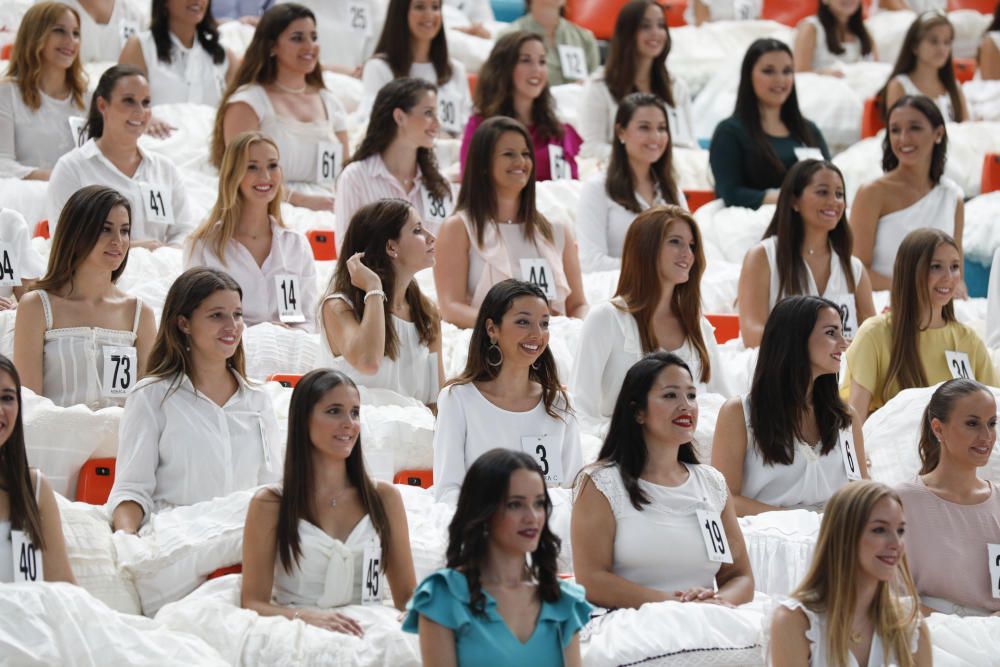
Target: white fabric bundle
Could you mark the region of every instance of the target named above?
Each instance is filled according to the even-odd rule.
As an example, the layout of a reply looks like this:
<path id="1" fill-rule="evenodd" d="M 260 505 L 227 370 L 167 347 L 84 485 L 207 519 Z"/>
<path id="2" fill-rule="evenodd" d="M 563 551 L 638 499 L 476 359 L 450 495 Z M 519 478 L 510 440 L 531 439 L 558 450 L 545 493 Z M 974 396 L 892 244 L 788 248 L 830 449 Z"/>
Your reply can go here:
<path id="1" fill-rule="evenodd" d="M 755 590 L 770 595 L 788 595 L 799 583 L 808 571 L 819 529 L 822 514 L 802 509 L 768 512 L 739 519 L 753 573 Z"/>
<path id="2" fill-rule="evenodd" d="M 937 613 L 928 616 L 926 622 L 931 635 L 934 665 L 938 667 L 965 667 L 969 665 L 985 665 L 992 664 L 1000 653 L 1000 617 L 962 617 Z"/>
<path id="3" fill-rule="evenodd" d="M 973 260 L 987 267 L 991 267 L 993 255 L 996 249 L 1000 247 L 1000 225 L 995 224 L 1000 217 L 1000 191 L 977 196 L 965 204 L 964 214 L 963 249 L 966 259 Z"/>

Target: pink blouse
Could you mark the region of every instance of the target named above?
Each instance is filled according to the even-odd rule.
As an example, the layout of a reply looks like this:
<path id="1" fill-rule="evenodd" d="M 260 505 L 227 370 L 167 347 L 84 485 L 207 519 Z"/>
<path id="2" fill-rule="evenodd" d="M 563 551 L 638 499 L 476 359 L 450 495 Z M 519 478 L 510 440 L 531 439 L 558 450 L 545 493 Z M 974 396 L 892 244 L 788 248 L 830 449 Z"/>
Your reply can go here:
<path id="1" fill-rule="evenodd" d="M 550 145 L 562 146 L 564 159 L 570 168 L 573 180 L 579 178 L 577 163 L 575 158 L 579 153 L 583 140 L 571 124 L 563 123 L 563 138 L 551 137 L 547 139 L 542 139 L 540 129 L 533 127 L 528 128 L 534 145 L 535 161 L 535 173 L 536 181 L 542 181 L 551 180 L 549 149 Z M 460 153 L 460 163 L 464 173 L 467 155 L 472 136 L 476 130 L 486 119 L 478 114 L 473 114 L 470 118 L 465 128 Z"/>

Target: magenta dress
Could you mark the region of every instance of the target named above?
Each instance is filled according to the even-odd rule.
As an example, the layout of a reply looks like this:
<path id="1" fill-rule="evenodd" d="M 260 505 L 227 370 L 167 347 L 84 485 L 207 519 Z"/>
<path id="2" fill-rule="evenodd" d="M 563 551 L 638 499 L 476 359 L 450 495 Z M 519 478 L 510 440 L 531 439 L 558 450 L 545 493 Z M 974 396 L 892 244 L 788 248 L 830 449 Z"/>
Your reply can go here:
<path id="1" fill-rule="evenodd" d="M 536 181 L 542 181 L 551 180 L 549 145 L 562 146 L 564 159 L 570 168 L 573 180 L 579 178 L 576 157 L 579 153 L 583 140 L 572 125 L 564 122 L 562 138 L 551 137 L 543 140 L 539 131 L 536 127 L 528 127 L 534 145 Z M 465 128 L 460 153 L 460 162 L 463 172 L 472 135 L 485 120 L 480 114 L 474 114 L 470 118 Z"/>

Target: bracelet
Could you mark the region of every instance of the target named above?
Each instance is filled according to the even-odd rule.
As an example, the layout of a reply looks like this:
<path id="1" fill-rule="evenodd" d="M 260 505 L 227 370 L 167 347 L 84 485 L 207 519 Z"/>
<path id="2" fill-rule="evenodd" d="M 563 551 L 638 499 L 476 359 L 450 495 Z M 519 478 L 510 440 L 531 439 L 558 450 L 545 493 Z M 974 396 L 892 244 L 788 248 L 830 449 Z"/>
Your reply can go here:
<path id="1" fill-rule="evenodd" d="M 363 302 L 367 302 L 368 298 L 372 296 L 378 296 L 382 298 L 383 302 L 387 301 L 387 297 L 384 291 L 380 289 L 374 289 L 367 292 L 366 291 Z"/>

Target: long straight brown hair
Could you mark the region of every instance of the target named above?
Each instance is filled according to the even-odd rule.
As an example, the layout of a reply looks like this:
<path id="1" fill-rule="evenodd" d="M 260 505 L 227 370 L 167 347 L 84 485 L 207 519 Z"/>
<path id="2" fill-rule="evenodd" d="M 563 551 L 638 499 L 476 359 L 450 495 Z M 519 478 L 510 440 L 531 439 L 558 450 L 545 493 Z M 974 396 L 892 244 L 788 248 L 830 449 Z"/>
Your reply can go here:
<path id="1" fill-rule="evenodd" d="M 40 80 L 42 73 L 42 55 L 46 39 L 54 24 L 68 11 L 76 18 L 78 29 L 80 25 L 80 17 L 76 10 L 60 2 L 41 2 L 30 7 L 25 14 L 18 29 L 6 74 L 16 85 L 26 106 L 36 112 L 41 106 Z M 65 81 L 70 90 L 73 105 L 80 110 L 85 108 L 84 97 L 87 85 L 87 78 L 78 53 L 65 74 Z"/>
<path id="2" fill-rule="evenodd" d="M 409 27 L 408 16 L 413 0 L 390 0 L 386 11 L 384 26 L 374 50 L 375 57 L 386 61 L 395 78 L 408 76 L 413 62 L 413 38 Z M 438 85 L 445 85 L 452 78 L 452 68 L 450 62 L 443 17 L 440 29 L 431 42 L 430 51 L 430 58 L 435 70 Z"/>
<path id="3" fill-rule="evenodd" d="M 882 392 L 882 399 L 887 400 L 891 383 L 898 380 L 900 390 L 928 386 L 927 377 L 919 353 L 917 341 L 920 332 L 927 329 L 931 306 L 928 284 L 928 275 L 935 250 L 942 244 L 949 244 L 961 253 L 956 242 L 949 234 L 934 228 L 922 228 L 910 232 L 903 240 L 897 253 L 894 265 L 890 295 L 890 313 L 889 317 L 891 332 L 890 360 Z M 942 308 L 942 318 L 947 324 L 956 320 L 953 301 Z"/>
<path id="4" fill-rule="evenodd" d="M 11 528 L 24 531 L 30 536 L 32 544 L 39 550 L 45 550 L 40 511 L 36 500 L 28 464 L 24 434 L 23 407 L 20 377 L 12 361 L 5 356 L 0 355 L 0 372 L 9 374 L 16 388 L 16 397 L 18 408 L 17 420 L 6 442 L 0 442 L 0 487 L 8 493 Z"/>
<path id="5" fill-rule="evenodd" d="M 628 228 L 622 252 L 622 266 L 615 294 L 625 302 L 624 310 L 636 319 L 643 351 L 646 355 L 661 348 L 655 336 L 652 318 L 663 291 L 659 274 L 659 257 L 670 226 L 675 222 L 689 225 L 693 241 L 694 264 L 690 269 L 688 281 L 674 286 L 671 302 L 672 312 L 679 318 L 686 340 L 695 348 L 701 363 L 701 382 L 706 383 L 711 379 L 711 364 L 701 326 L 702 312 L 701 308 L 700 283 L 706 264 L 700 231 L 693 217 L 683 208 L 673 205 L 652 207 L 639 215 Z"/>
<path id="6" fill-rule="evenodd" d="M 623 142 L 615 140 L 612 144 L 612 148 L 605 181 L 605 187 L 608 197 L 628 210 L 638 214 L 642 210 L 636 196 L 636 177 L 633 173 L 626 148 Z M 662 156 L 650 166 L 650 174 L 666 201 L 671 204 L 679 204 L 679 190 L 673 173 L 672 158 L 673 142 L 670 136 L 669 141 Z M 669 132 L 669 119 L 667 110 L 663 101 L 654 95 L 646 93 L 632 93 L 624 98 L 619 105 L 615 119 L 615 132 L 628 126 L 637 110 L 646 107 L 658 108 L 662 113 Z"/>
<path id="7" fill-rule="evenodd" d="M 654 0 L 633 0 L 623 6 L 617 16 L 604 70 L 604 78 L 609 91 L 615 100 L 619 101 L 632 92 L 636 92 L 637 35 L 648 7 L 657 7 L 663 13 L 663 6 Z M 666 43 L 662 52 L 652 60 L 650 76 L 650 91 L 671 107 L 676 106 L 666 62 L 673 43 L 663 14 L 664 27 L 667 32 Z"/>

